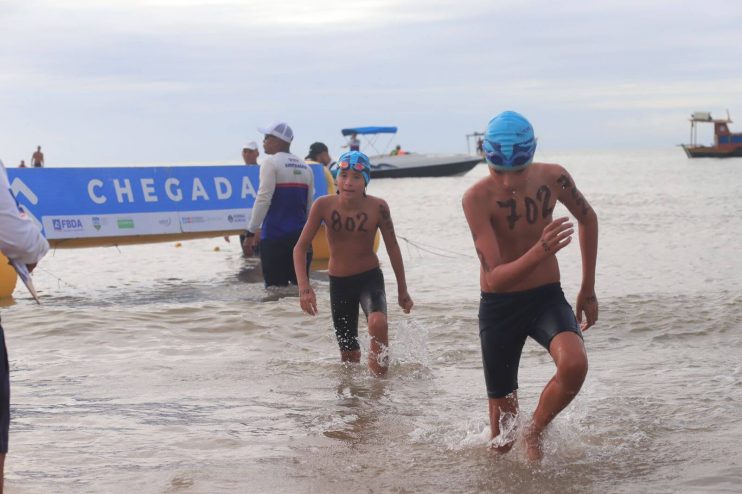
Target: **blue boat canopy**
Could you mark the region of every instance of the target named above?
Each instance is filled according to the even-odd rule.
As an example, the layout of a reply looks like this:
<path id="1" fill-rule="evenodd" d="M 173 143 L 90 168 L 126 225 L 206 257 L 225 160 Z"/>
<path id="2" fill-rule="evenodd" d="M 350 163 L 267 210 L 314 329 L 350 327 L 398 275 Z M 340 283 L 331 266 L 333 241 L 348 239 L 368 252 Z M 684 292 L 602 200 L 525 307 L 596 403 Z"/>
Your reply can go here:
<path id="1" fill-rule="evenodd" d="M 364 135 L 371 134 L 380 134 L 384 133 L 395 134 L 397 131 L 397 127 L 390 127 L 371 126 L 367 127 L 346 128 L 341 130 L 343 136 L 348 136 L 354 134 Z"/>

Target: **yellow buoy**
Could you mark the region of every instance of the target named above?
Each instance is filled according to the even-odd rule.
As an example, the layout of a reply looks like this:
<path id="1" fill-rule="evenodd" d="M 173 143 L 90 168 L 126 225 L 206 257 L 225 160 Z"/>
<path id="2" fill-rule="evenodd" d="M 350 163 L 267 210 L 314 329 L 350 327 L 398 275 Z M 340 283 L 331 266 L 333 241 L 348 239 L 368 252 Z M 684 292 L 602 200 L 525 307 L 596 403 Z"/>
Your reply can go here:
<path id="1" fill-rule="evenodd" d="M 17 275 L 13 267 L 9 265 L 8 260 L 1 252 L 0 254 L 0 298 L 9 297 L 13 292 L 17 283 Z"/>
<path id="2" fill-rule="evenodd" d="M 329 247 L 326 234 L 326 228 L 324 223 L 317 232 L 312 242 L 313 258 L 315 260 L 323 260 L 325 261 L 329 259 Z M 323 167 L 324 176 L 327 184 L 328 195 L 333 195 L 336 191 L 335 183 L 331 173 L 327 167 Z"/>

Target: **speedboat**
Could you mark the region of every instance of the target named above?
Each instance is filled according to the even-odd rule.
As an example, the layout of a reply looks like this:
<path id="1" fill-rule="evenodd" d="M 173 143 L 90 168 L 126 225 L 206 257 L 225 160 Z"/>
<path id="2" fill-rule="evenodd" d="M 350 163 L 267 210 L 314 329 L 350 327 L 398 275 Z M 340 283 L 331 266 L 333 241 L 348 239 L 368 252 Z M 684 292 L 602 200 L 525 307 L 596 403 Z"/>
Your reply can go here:
<path id="1" fill-rule="evenodd" d="M 463 175 L 473 168 L 482 161 L 481 156 L 465 154 L 428 154 L 400 151 L 396 154 L 388 153 L 379 153 L 375 145 L 379 136 L 383 134 L 395 135 L 398 127 L 385 127 L 373 126 L 371 127 L 359 127 L 342 129 L 342 135 L 347 136 L 357 135 L 366 137 L 366 144 L 372 148 L 377 154 L 368 154 L 371 162 L 371 178 L 433 177 Z"/>
<path id="2" fill-rule="evenodd" d="M 463 154 L 426 154 L 411 153 L 393 156 L 388 155 L 382 156 L 371 156 L 371 178 L 433 177 L 463 175 L 473 168 L 482 161 L 481 157 Z"/>

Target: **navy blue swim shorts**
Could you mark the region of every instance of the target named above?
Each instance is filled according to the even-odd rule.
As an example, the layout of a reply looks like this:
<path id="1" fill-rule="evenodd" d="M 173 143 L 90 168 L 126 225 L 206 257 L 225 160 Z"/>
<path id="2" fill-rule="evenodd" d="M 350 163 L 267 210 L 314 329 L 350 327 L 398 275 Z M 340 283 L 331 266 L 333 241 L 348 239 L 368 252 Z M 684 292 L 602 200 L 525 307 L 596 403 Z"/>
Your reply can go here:
<path id="1" fill-rule="evenodd" d="M 533 338 L 548 351 L 552 339 L 558 334 L 566 331 L 573 332 L 583 338 L 572 308 L 565 298 L 559 282 L 519 292 L 491 293 L 482 292 L 479 311 L 479 325 L 483 364 L 488 395 L 491 398 L 503 398 L 518 389 L 518 370 L 521 353 L 527 337 Z"/>

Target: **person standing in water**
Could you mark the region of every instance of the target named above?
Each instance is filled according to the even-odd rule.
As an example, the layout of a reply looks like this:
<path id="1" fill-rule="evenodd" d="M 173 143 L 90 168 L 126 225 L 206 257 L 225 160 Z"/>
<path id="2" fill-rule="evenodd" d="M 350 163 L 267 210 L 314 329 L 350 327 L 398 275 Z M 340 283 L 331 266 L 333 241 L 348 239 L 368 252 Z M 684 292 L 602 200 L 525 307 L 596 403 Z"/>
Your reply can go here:
<path id="1" fill-rule="evenodd" d="M 21 212 L 15 198 L 11 193 L 8 177 L 3 164 L 0 160 L 0 250 L 7 258 L 26 265 L 29 272 L 32 272 L 36 265 L 47 252 L 49 247 L 48 243 L 35 223 L 27 216 Z M 0 323 L 0 494 L 3 490 L 5 456 L 8 451 L 8 442 L 10 415 L 10 387 L 8 358 L 3 329 Z"/>
<path id="2" fill-rule="evenodd" d="M 326 167 L 329 167 L 332 162 L 328 147 L 322 142 L 314 142 L 310 146 L 308 154 L 305 158 L 305 162 L 310 163 L 316 163 L 321 164 Z"/>
<path id="3" fill-rule="evenodd" d="M 249 141 L 242 150 L 242 155 L 245 165 L 258 165 L 257 159 L 260 155 L 258 145 L 255 141 Z"/>
<path id="4" fill-rule="evenodd" d="M 509 111 L 498 115 L 490 121 L 483 144 L 490 175 L 475 183 L 463 194 L 463 208 L 480 262 L 480 288 L 479 327 L 486 386 L 489 399 L 489 416 L 494 447 L 501 452 L 508 452 L 514 443 L 511 437 L 498 438 L 507 422 L 515 420 L 518 412 L 517 380 L 520 357 L 526 338 L 530 336 L 549 352 L 556 366 L 556 373 L 546 385 L 523 437 L 529 460 L 539 460 L 542 456 L 542 436 L 547 426 L 577 395 L 585 379 L 588 363 L 582 334 L 598 320 L 598 303 L 595 292 L 595 272 L 598 242 L 598 220 L 595 212 L 579 190 L 567 170 L 557 164 L 533 163 L 536 141 L 531 124 L 520 114 Z M 567 217 L 551 218 L 557 200 L 577 219 L 582 260 L 582 282 L 576 304 L 576 317 L 562 291 L 556 254 L 570 243 L 574 227 Z"/>
<path id="5" fill-rule="evenodd" d="M 261 263 L 266 287 L 297 284 L 293 263 L 293 250 L 306 222 L 308 212 L 313 202 L 314 188 L 314 173 L 304 161 L 289 152 L 294 137 L 292 128 L 283 122 L 275 122 L 267 127 L 257 129 L 265 136 L 263 142 L 264 150 L 267 157 L 260 166 L 259 186 L 250 221 L 244 234 L 243 253 L 247 256 L 252 255 L 259 239 Z M 306 267 L 311 261 L 311 251 L 304 262 Z"/>
<path id="6" fill-rule="evenodd" d="M 310 315 L 317 315 L 316 295 L 309 282 L 306 270 L 306 252 L 323 221 L 327 226 L 327 235 L 330 253 L 329 264 L 331 309 L 342 362 L 360 362 L 361 353 L 358 341 L 358 325 L 359 305 L 366 315 L 370 340 L 368 367 L 376 375 L 384 375 L 388 368 L 388 321 L 384 277 L 373 248 L 377 230 L 381 232 L 397 282 L 398 302 L 406 314 L 414 307 L 407 289 L 403 262 L 388 205 L 383 199 L 366 195 L 366 188 L 370 180 L 370 162 L 366 155 L 356 150 L 342 155 L 333 169 L 337 179 L 337 194 L 318 198 L 312 207 L 306 224 L 294 250 L 294 264 L 300 292 L 300 307 Z"/>
<path id="7" fill-rule="evenodd" d="M 246 166 L 259 166 L 257 159 L 259 155 L 259 149 L 256 141 L 249 141 L 242 150 L 242 157 Z M 255 255 L 259 255 L 259 243 L 257 243 L 253 246 L 252 251 L 249 255 L 244 249 L 244 245 L 246 236 L 244 233 L 239 235 L 240 245 L 243 249 L 243 256 L 248 257 Z M 224 236 L 225 242 L 230 242 L 229 236 Z"/>
<path id="8" fill-rule="evenodd" d="M 42 151 L 41 150 L 41 146 L 37 146 L 37 150 L 33 153 L 31 161 L 33 167 L 35 167 L 39 168 L 44 167 L 45 162 L 44 159 L 44 155 Z"/>

